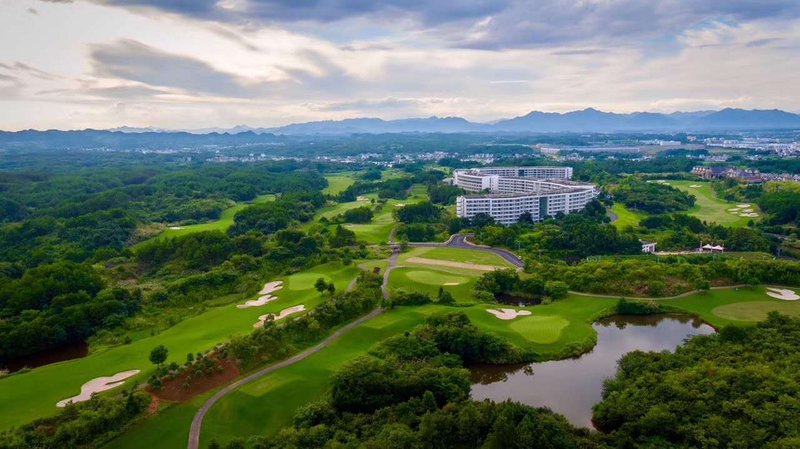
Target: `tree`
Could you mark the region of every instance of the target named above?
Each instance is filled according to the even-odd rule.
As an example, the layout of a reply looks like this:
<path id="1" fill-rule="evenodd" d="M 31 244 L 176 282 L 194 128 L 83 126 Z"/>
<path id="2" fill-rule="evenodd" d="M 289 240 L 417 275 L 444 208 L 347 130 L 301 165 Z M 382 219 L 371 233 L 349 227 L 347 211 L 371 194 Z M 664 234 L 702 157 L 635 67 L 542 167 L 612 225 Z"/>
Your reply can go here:
<path id="1" fill-rule="evenodd" d="M 328 287 L 328 285 L 324 278 L 321 277 L 316 280 L 314 287 L 319 293 L 323 293 Z"/>
<path id="2" fill-rule="evenodd" d="M 335 292 L 336 288 L 334 284 L 332 282 L 327 285 L 327 289 L 330 295 L 333 295 Z"/>
<path id="3" fill-rule="evenodd" d="M 562 298 L 567 295 L 569 288 L 568 284 L 562 281 L 547 281 L 545 284 L 545 293 L 550 297 L 554 299 Z"/>
<path id="4" fill-rule="evenodd" d="M 163 345 L 157 345 L 151 352 L 149 356 L 149 360 L 154 364 L 159 366 L 165 362 L 168 356 L 168 349 Z"/>

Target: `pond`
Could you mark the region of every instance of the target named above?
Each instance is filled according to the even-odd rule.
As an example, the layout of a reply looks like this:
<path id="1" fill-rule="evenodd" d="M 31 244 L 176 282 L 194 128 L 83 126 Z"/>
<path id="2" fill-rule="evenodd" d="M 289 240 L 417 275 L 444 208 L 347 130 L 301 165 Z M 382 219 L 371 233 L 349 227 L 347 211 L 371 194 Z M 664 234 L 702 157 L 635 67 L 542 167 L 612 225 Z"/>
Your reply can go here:
<path id="1" fill-rule="evenodd" d="M 601 401 L 603 381 L 615 374 L 617 361 L 622 355 L 636 350 L 649 351 L 673 350 L 689 336 L 710 334 L 714 332 L 713 328 L 696 318 L 685 315 L 667 315 L 629 316 L 616 315 L 596 322 L 593 326 L 598 335 L 597 344 L 592 351 L 577 358 L 524 365 L 482 366 L 471 367 L 473 385 L 472 397 L 477 400 L 490 399 L 500 402 L 508 399 L 537 407 L 548 407 L 557 413 L 564 415 L 573 425 L 592 428 L 591 418 L 593 405 Z"/>

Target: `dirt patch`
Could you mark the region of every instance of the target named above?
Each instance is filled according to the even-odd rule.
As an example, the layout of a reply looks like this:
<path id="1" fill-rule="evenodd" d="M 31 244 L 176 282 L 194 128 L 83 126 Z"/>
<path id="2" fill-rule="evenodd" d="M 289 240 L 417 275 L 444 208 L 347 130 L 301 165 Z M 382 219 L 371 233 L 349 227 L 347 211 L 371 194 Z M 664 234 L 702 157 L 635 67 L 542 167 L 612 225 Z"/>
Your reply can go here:
<path id="1" fill-rule="evenodd" d="M 480 264 L 433 259 L 418 257 L 409 257 L 406 262 L 426 265 L 441 266 L 456 268 L 460 268 L 481 271 L 493 271 L 504 268 L 497 266 Z"/>
<path id="2" fill-rule="evenodd" d="M 191 369 L 186 370 L 172 380 L 163 379 L 163 388 L 157 390 L 147 387 L 147 391 L 161 400 L 178 402 L 182 402 L 219 386 L 227 384 L 234 380 L 240 373 L 238 368 L 234 362 L 229 358 L 224 359 L 212 358 L 214 362 L 214 366 L 210 375 L 193 373 Z M 191 376 L 191 380 L 188 383 L 188 389 L 184 387 L 185 380 Z M 222 371 L 217 370 L 221 365 Z"/>
<path id="3" fill-rule="evenodd" d="M 148 391 L 151 400 L 147 412 L 147 416 L 152 416 L 156 415 L 160 407 L 161 401 L 157 396 L 152 393 Z"/>

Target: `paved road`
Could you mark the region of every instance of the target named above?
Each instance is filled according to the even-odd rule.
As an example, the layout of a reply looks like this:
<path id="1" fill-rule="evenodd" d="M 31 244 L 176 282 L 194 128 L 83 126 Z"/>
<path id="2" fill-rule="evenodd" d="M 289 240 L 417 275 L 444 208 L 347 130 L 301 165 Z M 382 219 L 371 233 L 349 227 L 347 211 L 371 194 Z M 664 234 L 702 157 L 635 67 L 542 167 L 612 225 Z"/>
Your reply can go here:
<path id="1" fill-rule="evenodd" d="M 251 374 L 223 388 L 206 401 L 196 413 L 191 424 L 187 449 L 199 449 L 200 434 L 203 420 L 208 411 L 222 398 L 233 391 L 246 384 L 285 367 L 292 365 L 318 352 L 353 328 L 380 315 L 384 310 L 381 306 L 361 317 L 337 330 L 319 344 L 288 359 L 262 369 Z M 389 259 L 389 264 L 384 273 L 383 283 L 381 288 L 384 299 L 389 299 L 388 283 L 390 271 L 395 267 L 399 253 L 399 247 L 394 247 L 392 255 Z M 354 282 L 350 283 L 354 287 Z"/>
<path id="2" fill-rule="evenodd" d="M 459 234 L 453 234 L 447 242 L 442 243 L 422 242 L 417 242 L 409 243 L 409 246 L 416 247 L 447 247 L 468 249 L 492 253 L 501 257 L 513 265 L 518 268 L 524 267 L 524 262 L 511 251 L 499 248 L 476 245 L 467 240 L 468 236 Z"/>

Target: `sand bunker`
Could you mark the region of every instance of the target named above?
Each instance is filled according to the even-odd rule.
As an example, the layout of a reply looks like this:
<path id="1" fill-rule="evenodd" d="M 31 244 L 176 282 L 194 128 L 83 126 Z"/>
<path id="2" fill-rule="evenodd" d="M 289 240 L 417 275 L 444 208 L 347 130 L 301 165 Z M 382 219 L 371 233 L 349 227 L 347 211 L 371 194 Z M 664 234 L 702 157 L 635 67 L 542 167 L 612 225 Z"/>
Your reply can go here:
<path id="1" fill-rule="evenodd" d="M 282 310 L 278 315 L 272 314 L 268 314 L 262 315 L 258 317 L 258 322 L 254 324 L 254 327 L 257 328 L 263 327 L 265 321 L 269 316 L 273 316 L 273 321 L 277 321 L 282 319 L 292 314 L 304 311 L 306 306 L 302 305 L 303 304 L 291 307 Z"/>
<path id="2" fill-rule="evenodd" d="M 752 218 L 760 216 L 758 215 L 760 214 L 756 213 L 750 212 L 752 213 L 744 213 L 738 214 L 742 217 L 750 217 Z"/>
<path id="3" fill-rule="evenodd" d="M 741 209 L 737 207 L 738 208 L 732 208 L 726 209 L 730 212 L 737 212 L 741 210 Z"/>
<path id="4" fill-rule="evenodd" d="M 692 188 L 699 188 L 703 186 L 699 185 L 694 184 L 689 186 Z"/>
<path id="5" fill-rule="evenodd" d="M 267 282 L 259 293 L 260 297 L 256 300 L 251 300 L 247 301 L 243 304 L 237 305 L 237 308 L 243 309 L 253 307 L 257 307 L 262 306 L 270 302 L 278 299 L 278 298 L 270 294 L 276 291 L 281 289 L 283 282 L 281 281 Z"/>
<path id="6" fill-rule="evenodd" d="M 181 226 L 171 226 L 169 227 L 168 228 L 168 229 L 173 230 L 180 230 L 184 228 Z"/>
<path id="7" fill-rule="evenodd" d="M 404 203 L 399 203 L 394 205 L 396 206 L 394 207 L 405 207 L 406 204 Z"/>
<path id="8" fill-rule="evenodd" d="M 456 282 L 448 282 L 441 284 L 444 286 L 451 286 L 460 285 L 460 283 Z"/>
<path id="9" fill-rule="evenodd" d="M 748 204 L 738 204 L 737 207 L 742 208 L 748 208 L 752 205 Z"/>
<path id="10" fill-rule="evenodd" d="M 500 309 L 486 309 L 486 311 L 492 314 L 499 319 L 504 320 L 511 320 L 519 316 L 524 316 L 531 315 L 531 312 L 526 310 L 518 310 L 506 308 Z"/>
<path id="11" fill-rule="evenodd" d="M 260 290 L 259 295 L 265 295 L 270 294 L 276 291 L 281 289 L 282 287 L 283 282 L 281 281 L 272 281 L 274 282 L 269 282 L 265 284 L 261 291 Z"/>
<path id="12" fill-rule="evenodd" d="M 800 299 L 800 296 L 795 293 L 795 291 L 787 289 L 767 288 L 767 295 L 778 299 L 792 301 Z"/>
<path id="13" fill-rule="evenodd" d="M 56 405 L 62 408 L 68 404 L 86 401 L 91 399 L 92 394 L 102 392 L 111 389 L 120 385 L 127 379 L 138 374 L 141 370 L 131 370 L 118 373 L 108 377 L 99 377 L 89 381 L 82 385 L 80 394 L 58 402 Z"/>
<path id="14" fill-rule="evenodd" d="M 463 262 L 459 262 L 443 260 L 418 257 L 409 257 L 406 262 L 412 263 L 428 265 L 452 267 L 453 268 L 459 268 L 483 271 L 492 271 L 504 268 L 504 267 Z"/>

